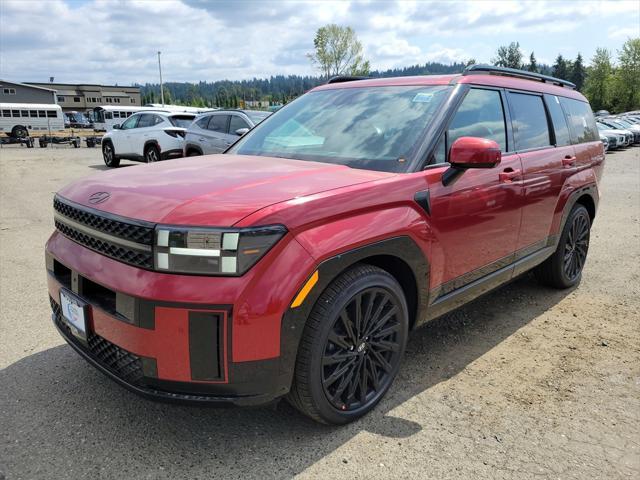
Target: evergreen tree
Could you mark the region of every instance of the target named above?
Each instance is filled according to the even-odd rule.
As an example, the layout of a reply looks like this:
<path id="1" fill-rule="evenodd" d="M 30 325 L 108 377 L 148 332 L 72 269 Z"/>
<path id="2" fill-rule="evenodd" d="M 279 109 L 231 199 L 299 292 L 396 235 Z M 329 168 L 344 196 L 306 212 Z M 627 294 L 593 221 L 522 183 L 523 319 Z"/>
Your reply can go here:
<path id="1" fill-rule="evenodd" d="M 573 63 L 571 68 L 570 81 L 576 85 L 576 89 L 580 91 L 583 89 L 585 79 L 586 75 L 586 70 L 583 63 L 583 58 L 579 52 L 576 59 Z"/>
<path id="2" fill-rule="evenodd" d="M 554 77 L 567 80 L 569 75 L 569 70 L 567 62 L 561 54 L 559 54 L 552 68 L 553 73 L 552 73 Z"/>
<path id="3" fill-rule="evenodd" d="M 527 70 L 531 72 L 538 73 L 538 67 L 536 59 L 533 50 L 530 55 L 529 62 L 527 66 Z"/>

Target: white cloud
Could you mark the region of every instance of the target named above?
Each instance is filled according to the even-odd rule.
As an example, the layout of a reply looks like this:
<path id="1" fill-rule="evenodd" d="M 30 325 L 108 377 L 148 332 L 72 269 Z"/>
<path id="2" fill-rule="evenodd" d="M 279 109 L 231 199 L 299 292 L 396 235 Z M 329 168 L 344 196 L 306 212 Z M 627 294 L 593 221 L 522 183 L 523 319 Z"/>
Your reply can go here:
<path id="1" fill-rule="evenodd" d="M 527 55 L 533 49 L 539 58 L 554 58 L 560 52 L 572 57 L 580 50 L 588 59 L 598 45 L 615 50 L 629 36 L 637 36 L 640 19 L 640 6 L 637 1 L 597 2 L 558 1 L 405 1 L 399 2 L 372 0 L 316 1 L 279 1 L 258 0 L 228 1 L 175 0 L 153 1 L 95 0 L 87 2 L 0 0 L 0 77 L 23 81 L 45 81 L 52 75 L 59 81 L 109 83 L 155 82 L 157 78 L 157 51 L 162 50 L 163 75 L 167 81 L 188 81 L 250 78 L 282 74 L 316 74 L 304 55 L 312 50 L 315 30 L 326 23 L 349 25 L 355 29 L 374 68 L 384 69 L 429 61 L 462 61 L 472 57 L 487 62 L 499 45 L 518 39 Z"/>

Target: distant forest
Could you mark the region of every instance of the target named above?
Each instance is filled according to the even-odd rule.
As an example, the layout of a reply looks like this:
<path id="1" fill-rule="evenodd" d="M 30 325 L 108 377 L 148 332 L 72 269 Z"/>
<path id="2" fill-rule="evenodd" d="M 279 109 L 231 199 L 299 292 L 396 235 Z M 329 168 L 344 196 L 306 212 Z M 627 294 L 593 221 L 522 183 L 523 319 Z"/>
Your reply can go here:
<path id="1" fill-rule="evenodd" d="M 216 107 L 235 108 L 242 107 L 244 101 L 261 101 L 266 102 L 270 105 L 278 105 L 285 104 L 312 88 L 323 83 L 327 80 L 319 76 L 278 75 L 263 79 L 256 78 L 249 80 L 234 81 L 224 80 L 212 82 L 201 81 L 197 83 L 181 82 L 168 82 L 164 84 L 165 103 L 205 107 Z M 467 65 L 463 63 L 446 64 L 435 62 L 428 63 L 401 68 L 370 72 L 369 77 L 387 77 L 461 73 Z M 159 84 L 150 84 L 140 85 L 143 104 L 150 103 L 160 103 L 160 91 Z M 539 72 L 547 74 L 551 74 L 551 67 L 544 65 L 538 65 Z"/>

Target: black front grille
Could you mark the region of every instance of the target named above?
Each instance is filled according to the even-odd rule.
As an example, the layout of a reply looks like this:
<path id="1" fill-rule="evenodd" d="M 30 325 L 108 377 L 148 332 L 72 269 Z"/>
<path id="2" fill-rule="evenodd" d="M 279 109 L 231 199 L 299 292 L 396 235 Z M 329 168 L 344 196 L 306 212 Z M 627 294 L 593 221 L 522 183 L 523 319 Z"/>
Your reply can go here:
<path id="1" fill-rule="evenodd" d="M 63 202 L 58 198 L 54 198 L 54 210 L 64 216 L 76 222 L 93 229 L 137 243 L 151 245 L 153 241 L 153 226 L 148 226 L 140 225 L 126 221 L 117 220 L 93 211 L 84 210 Z"/>
<path id="2" fill-rule="evenodd" d="M 153 241 L 154 231 L 153 225 L 143 222 L 137 222 L 118 217 L 84 207 L 72 205 L 59 197 L 54 197 L 54 209 L 56 213 L 55 224 L 57 230 L 70 239 L 102 254 L 128 264 L 147 269 L 153 269 L 153 255 L 151 250 Z"/>
<path id="3" fill-rule="evenodd" d="M 95 360 L 114 374 L 126 382 L 133 385 L 141 385 L 143 377 L 142 361 L 138 356 L 121 348 L 98 335 L 87 331 L 87 340 L 88 346 L 77 340 L 75 338 L 71 331 L 62 318 L 60 305 L 54 299 L 50 297 L 51 306 L 56 324 L 63 333 L 66 338 L 82 348 Z"/>
<path id="4" fill-rule="evenodd" d="M 72 240 L 96 251 L 120 261 L 136 266 L 148 269 L 151 269 L 153 265 L 153 257 L 151 252 L 143 252 L 111 243 L 84 233 L 77 230 L 56 220 L 55 225 L 60 232 Z"/>

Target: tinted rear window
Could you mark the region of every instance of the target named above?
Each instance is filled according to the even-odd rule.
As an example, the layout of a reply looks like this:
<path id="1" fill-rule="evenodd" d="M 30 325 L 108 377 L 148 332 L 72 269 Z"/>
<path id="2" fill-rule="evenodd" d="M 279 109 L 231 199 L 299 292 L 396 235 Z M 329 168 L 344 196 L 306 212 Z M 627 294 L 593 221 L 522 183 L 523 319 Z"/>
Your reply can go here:
<path id="1" fill-rule="evenodd" d="M 548 146 L 551 144 L 546 113 L 542 98 L 541 96 L 527 94 L 523 94 L 510 92 L 508 96 L 514 132 L 515 148 L 518 151 Z"/>
<path id="2" fill-rule="evenodd" d="M 561 106 L 559 96 L 545 94 L 545 98 L 547 106 L 553 125 L 553 129 L 555 134 L 555 142 L 556 146 L 567 146 L 571 144 L 571 140 L 566 118 Z"/>
<path id="3" fill-rule="evenodd" d="M 573 144 L 595 141 L 599 140 L 599 136 L 594 117 L 590 107 L 588 103 L 572 99 L 561 97 L 560 102 L 567 116 L 572 137 Z"/>
<path id="4" fill-rule="evenodd" d="M 193 121 L 195 117 L 186 115 L 182 115 L 180 116 L 174 116 L 170 117 L 170 121 L 174 127 L 188 128 L 190 126 Z"/>

